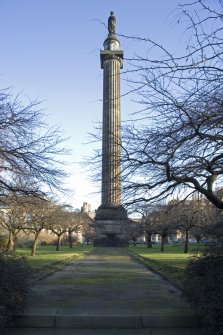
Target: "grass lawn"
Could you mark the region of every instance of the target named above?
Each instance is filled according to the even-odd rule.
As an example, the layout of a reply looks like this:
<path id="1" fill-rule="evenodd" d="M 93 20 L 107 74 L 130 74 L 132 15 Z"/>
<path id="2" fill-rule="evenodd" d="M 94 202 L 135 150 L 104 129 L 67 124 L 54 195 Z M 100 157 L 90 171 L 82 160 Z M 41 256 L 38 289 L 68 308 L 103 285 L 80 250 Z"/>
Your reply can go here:
<path id="1" fill-rule="evenodd" d="M 60 247 L 60 251 L 56 251 L 56 246 L 41 246 L 37 248 L 35 257 L 30 255 L 31 251 L 29 248 L 16 248 L 16 254 L 25 258 L 25 260 L 29 267 L 35 271 L 33 271 L 34 277 L 38 278 L 49 275 L 51 273 L 62 268 L 66 265 L 71 261 L 75 259 L 83 256 L 93 250 L 93 246 L 82 245 L 80 246 L 75 246 L 72 248 L 66 247 Z"/>
<path id="2" fill-rule="evenodd" d="M 183 254 L 183 244 L 170 244 L 165 246 L 165 251 L 163 252 L 160 251 L 160 245 L 154 245 L 151 249 L 144 245 L 130 246 L 129 250 L 135 254 L 140 257 L 144 264 L 150 267 L 161 274 L 163 276 L 177 285 L 177 286 L 182 287 L 183 285 L 183 278 L 184 270 L 188 262 L 188 258 L 193 256 L 195 251 L 203 246 L 196 244 L 190 244 L 189 248 L 190 252 L 187 254 Z"/>
<path id="3" fill-rule="evenodd" d="M 163 276 L 174 283 L 179 287 L 183 287 L 183 280 L 184 270 L 187 264 L 189 257 L 193 256 L 196 249 L 201 248 L 201 245 L 195 244 L 190 244 L 189 250 L 190 250 L 189 254 L 184 254 L 183 244 L 179 243 L 180 244 L 170 244 L 165 246 L 165 252 L 160 252 L 160 245 L 154 245 L 151 249 L 144 245 L 130 246 L 128 250 L 140 258 L 143 263 L 158 272 Z M 41 278 L 61 269 L 75 259 L 81 257 L 90 252 L 94 249 L 93 246 L 84 246 L 75 246 L 71 249 L 68 247 L 61 247 L 60 251 L 56 251 L 54 246 L 38 246 L 35 257 L 30 255 L 31 251 L 29 248 L 19 248 L 15 250 L 17 254 L 24 257 L 26 262 L 33 270 L 33 278 Z"/>

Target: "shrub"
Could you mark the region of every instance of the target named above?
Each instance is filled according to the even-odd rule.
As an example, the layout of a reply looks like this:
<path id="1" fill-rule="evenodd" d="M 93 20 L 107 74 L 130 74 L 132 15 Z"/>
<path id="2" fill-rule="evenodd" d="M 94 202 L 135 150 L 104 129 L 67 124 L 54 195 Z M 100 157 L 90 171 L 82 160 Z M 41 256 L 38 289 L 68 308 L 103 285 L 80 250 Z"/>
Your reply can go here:
<path id="1" fill-rule="evenodd" d="M 205 248 L 201 256 L 195 256 L 191 258 L 185 270 L 184 291 L 184 295 L 187 299 L 204 317 L 204 321 L 210 328 L 214 335 L 223 335 L 223 262 L 223 244 L 219 245 L 213 245 Z"/>
<path id="2" fill-rule="evenodd" d="M 0 331 L 6 327 L 12 325 L 15 317 L 18 313 L 23 311 L 26 304 L 26 300 L 29 289 L 28 280 L 31 273 L 29 269 L 25 264 L 24 259 L 20 258 L 6 254 L 1 254 L 0 257 Z"/>

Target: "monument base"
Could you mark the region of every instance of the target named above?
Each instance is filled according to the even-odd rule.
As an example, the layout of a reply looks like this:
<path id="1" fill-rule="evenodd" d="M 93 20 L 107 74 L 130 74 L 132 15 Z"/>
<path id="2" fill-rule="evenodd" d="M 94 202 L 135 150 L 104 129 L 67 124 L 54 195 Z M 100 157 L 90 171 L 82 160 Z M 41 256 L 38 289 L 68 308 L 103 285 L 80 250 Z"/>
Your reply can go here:
<path id="1" fill-rule="evenodd" d="M 100 206 L 97 211 L 95 219 L 95 225 L 94 223 L 96 233 L 96 237 L 93 244 L 94 246 L 113 247 L 129 247 L 128 220 L 127 213 L 123 207 L 110 207 Z"/>

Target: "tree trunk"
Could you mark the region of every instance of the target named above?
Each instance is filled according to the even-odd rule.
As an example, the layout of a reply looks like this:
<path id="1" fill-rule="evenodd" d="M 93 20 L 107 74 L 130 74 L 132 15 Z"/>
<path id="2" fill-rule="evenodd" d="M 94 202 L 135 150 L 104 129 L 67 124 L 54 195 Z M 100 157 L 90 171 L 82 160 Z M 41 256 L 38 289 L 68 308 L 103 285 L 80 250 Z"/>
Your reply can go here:
<path id="1" fill-rule="evenodd" d="M 196 243 L 200 243 L 201 241 L 201 236 L 196 236 Z"/>
<path id="2" fill-rule="evenodd" d="M 147 233 L 147 248 L 152 248 L 152 234 L 151 233 Z"/>
<path id="3" fill-rule="evenodd" d="M 31 255 L 31 256 L 35 256 L 36 249 L 39 235 L 40 232 L 38 232 L 37 235 L 35 235 L 34 241 L 32 246 Z"/>
<path id="4" fill-rule="evenodd" d="M 165 235 L 161 235 L 161 251 L 164 252 L 164 248 L 166 236 Z"/>
<path id="5" fill-rule="evenodd" d="M 73 241 L 72 232 L 69 231 L 68 234 L 69 247 L 72 248 L 73 248 Z"/>
<path id="6" fill-rule="evenodd" d="M 11 230 L 10 232 L 9 230 L 8 243 L 7 241 L 6 251 L 9 252 L 15 252 L 15 246 L 14 235 Z"/>
<path id="7" fill-rule="evenodd" d="M 185 234 L 185 242 L 184 249 L 184 253 L 188 253 L 189 251 L 189 229 L 186 229 Z"/>
<path id="8" fill-rule="evenodd" d="M 61 235 L 58 235 L 57 243 L 56 247 L 56 251 L 59 251 L 60 249 L 61 239 Z"/>

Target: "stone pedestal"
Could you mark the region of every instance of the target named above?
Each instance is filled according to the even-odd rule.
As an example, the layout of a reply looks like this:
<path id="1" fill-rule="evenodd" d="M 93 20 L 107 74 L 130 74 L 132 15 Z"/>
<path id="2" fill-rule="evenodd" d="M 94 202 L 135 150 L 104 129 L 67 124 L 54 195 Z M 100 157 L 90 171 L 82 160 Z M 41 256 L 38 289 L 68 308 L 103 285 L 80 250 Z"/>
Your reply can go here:
<path id="1" fill-rule="evenodd" d="M 108 207 L 101 205 L 98 209 L 96 214 L 95 221 L 96 238 L 94 241 L 94 246 L 122 247 L 126 247 L 129 245 L 128 236 L 128 220 L 126 210 L 122 207 Z"/>

